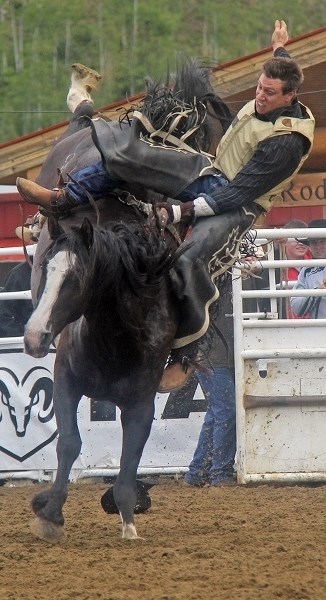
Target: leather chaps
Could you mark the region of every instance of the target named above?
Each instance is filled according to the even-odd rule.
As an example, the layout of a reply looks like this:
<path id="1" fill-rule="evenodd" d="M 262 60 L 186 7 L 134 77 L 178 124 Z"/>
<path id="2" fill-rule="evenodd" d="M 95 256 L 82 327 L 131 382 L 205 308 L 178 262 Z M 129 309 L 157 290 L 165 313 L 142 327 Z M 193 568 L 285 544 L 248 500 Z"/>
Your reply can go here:
<path id="1" fill-rule="evenodd" d="M 173 348 L 179 348 L 197 340 L 206 333 L 209 325 L 209 306 L 219 298 L 218 285 L 219 277 L 229 269 L 239 257 L 239 248 L 243 237 L 250 230 L 257 219 L 264 211 L 258 204 L 254 203 L 247 206 L 213 217 L 200 218 L 194 226 L 191 234 L 185 243 L 190 243 L 189 248 L 178 259 L 170 274 L 174 293 L 178 299 L 180 319 L 179 325 L 174 342 Z"/>

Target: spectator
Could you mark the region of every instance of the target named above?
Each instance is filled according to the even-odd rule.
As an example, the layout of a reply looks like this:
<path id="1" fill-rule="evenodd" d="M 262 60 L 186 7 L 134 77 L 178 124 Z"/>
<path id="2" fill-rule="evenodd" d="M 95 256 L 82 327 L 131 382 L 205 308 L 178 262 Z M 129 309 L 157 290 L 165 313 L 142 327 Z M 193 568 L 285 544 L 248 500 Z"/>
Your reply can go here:
<path id="1" fill-rule="evenodd" d="M 24 327 L 31 315 L 33 310 L 31 300 L 2 300 L 0 295 L 0 337 L 11 337 L 22 336 L 24 333 Z M 31 285 L 31 267 L 26 260 L 12 269 L 8 275 L 2 288 L 1 293 L 5 292 L 22 291 L 29 290 Z"/>
<path id="2" fill-rule="evenodd" d="M 316 318 L 326 318 L 326 296 L 308 296 L 304 297 L 292 297 L 290 300 L 292 310 L 295 317 Z M 300 271 L 299 277 L 294 289 L 299 290 L 326 289 L 326 267 L 303 267 Z M 306 239 L 304 243 L 309 244 L 313 259 L 326 259 L 326 237 L 322 237 L 311 239 Z M 310 228 L 326 228 L 326 219 L 312 220 L 308 225 Z"/>
<path id="3" fill-rule="evenodd" d="M 211 316 L 211 323 L 208 332 L 201 342 L 200 347 L 200 352 L 205 358 L 202 363 L 211 370 L 211 375 L 198 370 L 196 374 L 207 401 L 207 409 L 195 452 L 188 471 L 185 476 L 185 483 L 197 487 L 201 487 L 206 484 L 214 486 L 223 486 L 235 484 L 234 473 L 234 466 L 236 450 L 236 413 L 234 367 L 234 334 L 232 292 L 232 273 L 226 273 L 223 277 L 221 285 L 219 301 L 215 304 Z M 241 248 L 242 277 L 246 277 L 247 289 L 255 277 L 250 277 L 250 272 L 255 274 L 263 253 L 262 248 L 254 246 L 247 247 L 243 244 Z"/>
<path id="4" fill-rule="evenodd" d="M 5 337 L 15 337 L 24 335 L 24 328 L 31 315 L 33 310 L 32 301 L 19 299 L 13 300 L 2 300 L 0 295 L 0 338 Z M 31 218 L 33 224 L 28 222 L 22 227 L 16 227 L 16 235 L 29 244 L 25 249 L 29 255 L 29 259 L 17 265 L 10 271 L 5 280 L 4 285 L 1 289 L 1 292 L 13 292 L 30 290 L 31 286 L 31 277 L 32 257 L 36 248 L 36 244 L 30 244 L 33 237 L 33 232 L 30 228 L 34 223 L 34 218 Z"/>
<path id="5" fill-rule="evenodd" d="M 185 483 L 199 488 L 207 484 L 215 486 L 231 485 L 235 483 L 234 476 L 234 464 L 236 449 L 236 416 L 234 370 L 234 343 L 232 310 L 232 278 L 230 274 L 226 274 L 219 301 L 214 308 L 215 315 L 212 315 L 212 323 L 208 332 L 200 344 L 201 352 L 206 355 L 205 347 L 207 343 L 211 347 L 208 355 L 203 363 L 207 367 L 212 370 L 212 374 L 206 374 L 198 370 L 196 374 L 207 401 L 207 409 L 195 452 L 188 471 L 185 476 Z"/>
<path id="6" fill-rule="evenodd" d="M 38 211 L 34 216 L 29 216 L 26 221 L 24 225 L 16 227 L 15 232 L 18 237 L 23 240 L 25 244 L 37 243 L 41 230 L 46 219 L 47 218 Z"/>
<path id="7" fill-rule="evenodd" d="M 308 259 L 312 258 L 311 250 L 307 244 L 298 239 L 292 238 L 286 238 L 279 241 L 279 259 L 298 260 Z M 280 281 L 285 282 L 285 286 L 289 281 L 293 282 L 298 280 L 300 271 L 300 267 L 293 267 L 295 266 L 285 269 L 281 269 L 280 276 Z M 285 298 L 283 304 L 282 316 L 291 319 L 296 318 L 293 314 L 289 298 Z M 287 222 L 284 226 L 285 229 L 295 229 L 308 227 L 307 223 L 300 220 L 294 219 Z"/>

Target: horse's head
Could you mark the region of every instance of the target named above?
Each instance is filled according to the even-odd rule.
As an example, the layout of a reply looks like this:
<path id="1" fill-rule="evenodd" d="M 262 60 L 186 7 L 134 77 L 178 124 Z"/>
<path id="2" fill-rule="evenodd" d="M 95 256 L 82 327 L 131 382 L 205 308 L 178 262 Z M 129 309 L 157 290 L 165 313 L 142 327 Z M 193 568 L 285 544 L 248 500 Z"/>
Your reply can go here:
<path id="1" fill-rule="evenodd" d="M 52 240 L 52 244 L 46 253 L 42 265 L 42 273 L 38 291 L 38 299 L 37 306 L 25 327 L 24 343 L 26 353 L 38 358 L 46 355 L 52 342 L 61 333 L 65 326 L 79 318 L 83 312 L 83 297 L 81 293 L 82 285 L 81 281 L 82 273 L 78 271 L 79 257 L 87 253 L 92 241 L 92 226 L 86 219 L 82 226 L 72 234 L 67 235 L 56 220 L 49 220 L 49 230 Z"/>

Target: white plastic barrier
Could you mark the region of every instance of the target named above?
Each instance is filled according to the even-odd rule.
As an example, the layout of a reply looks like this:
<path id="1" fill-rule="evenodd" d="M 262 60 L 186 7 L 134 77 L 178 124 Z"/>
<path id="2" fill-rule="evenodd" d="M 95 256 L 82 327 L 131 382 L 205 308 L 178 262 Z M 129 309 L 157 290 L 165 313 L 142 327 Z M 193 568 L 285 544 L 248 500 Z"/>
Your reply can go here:
<path id="1" fill-rule="evenodd" d="M 326 481 L 325 431 L 326 427 L 326 398 L 324 394 L 326 379 L 326 349 L 324 334 L 325 320 L 286 320 L 278 318 L 277 301 L 295 293 L 275 284 L 275 268 L 282 266 L 324 265 L 326 261 L 275 261 L 270 246 L 268 260 L 261 263 L 270 270 L 271 291 L 244 291 L 236 269 L 234 280 L 234 308 L 237 420 L 237 471 L 239 483 L 270 481 Z M 51 409 L 54 350 L 44 359 L 33 359 L 23 353 L 22 338 L 0 339 L 0 382 L 1 386 L 0 419 L 0 478 L 28 477 L 38 480 L 52 479 L 56 466 L 56 425 Z M 168 395 L 157 394 L 155 418 L 150 438 L 146 445 L 138 473 L 174 473 L 186 471 L 196 446 L 206 404 L 200 387 L 194 378 L 181 392 Z M 121 443 L 121 430 L 118 410 L 110 403 L 95 403 L 84 397 L 79 405 L 78 419 L 83 442 L 82 453 L 73 467 L 72 478 L 99 475 L 112 475 L 118 472 Z M 271 313 L 243 313 L 242 300 L 249 297 L 265 297 L 271 297 Z M 284 230 L 259 230 L 260 243 L 284 236 Z M 287 230 L 288 237 L 321 237 L 320 230 Z"/>
<path id="2" fill-rule="evenodd" d="M 235 277 L 233 283 L 234 303 L 236 381 L 237 419 L 237 473 L 239 483 L 287 481 L 295 482 L 310 481 L 326 481 L 326 453 L 325 449 L 326 413 L 326 368 L 325 319 L 286 320 L 278 318 L 277 302 L 280 298 L 297 295 L 325 295 L 326 290 L 314 290 L 304 293 L 286 289 L 282 286 L 276 286 L 273 270 L 278 266 L 326 266 L 326 261 L 274 261 L 271 247 L 268 260 L 260 263 L 271 270 L 272 290 L 254 291 L 243 290 L 241 277 Z M 242 308 L 242 300 L 248 298 L 271 297 L 271 313 L 245 314 Z M 326 230 L 301 230 L 285 230 L 288 237 L 326 237 Z M 284 237 L 284 230 L 258 230 L 260 242 Z"/>
<path id="3" fill-rule="evenodd" d="M 0 407 L 0 478 L 8 478 L 16 471 L 29 471 L 28 476 L 34 479 L 47 479 L 46 474 L 56 469 L 56 424 L 52 409 L 52 389 L 55 352 L 51 352 L 44 359 L 35 359 L 23 353 L 21 340 L 14 338 L 12 344 L 9 339 L 0 343 L 0 380 L 2 401 Z M 150 438 L 146 445 L 140 465 L 140 472 L 146 473 L 159 472 L 181 472 L 186 471 L 196 446 L 206 404 L 201 389 L 195 379 L 188 388 L 188 393 L 157 394 L 155 417 Z M 73 468 L 72 479 L 81 476 L 116 474 L 118 469 L 121 447 L 121 429 L 118 409 L 109 402 L 95 402 L 83 396 L 78 409 L 78 421 L 83 444 L 81 453 Z"/>
<path id="4" fill-rule="evenodd" d="M 55 356 L 54 348 L 44 359 L 35 359 L 23 353 L 23 338 L 0 338 L 0 479 L 17 478 L 31 478 L 37 480 L 52 479 L 56 465 L 56 424 L 52 408 L 53 369 Z M 196 446 L 206 407 L 205 397 L 195 377 L 182 391 L 169 394 L 157 394 L 155 417 L 150 438 L 147 442 L 139 468 L 139 473 L 177 473 L 186 471 Z M 105 475 L 118 474 L 122 432 L 120 424 L 119 410 L 109 402 L 95 402 L 83 397 L 79 405 L 78 418 L 81 436 L 83 441 L 82 452 L 73 467 L 72 480 L 82 476 Z M 10 292 L 0 294 L 0 302 L 18 298 L 25 299 L 30 297 L 30 291 L 26 292 Z M 5 249 L 10 255 L 13 249 Z"/>

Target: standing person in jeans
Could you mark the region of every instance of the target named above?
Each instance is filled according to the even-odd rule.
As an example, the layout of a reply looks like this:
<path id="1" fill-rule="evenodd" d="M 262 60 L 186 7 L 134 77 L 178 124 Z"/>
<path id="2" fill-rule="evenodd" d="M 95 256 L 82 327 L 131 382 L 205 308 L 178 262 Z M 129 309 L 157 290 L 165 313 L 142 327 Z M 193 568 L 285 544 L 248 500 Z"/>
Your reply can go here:
<path id="1" fill-rule="evenodd" d="M 184 479 L 186 484 L 197 487 L 201 487 L 207 484 L 214 486 L 230 485 L 235 484 L 234 473 L 234 464 L 236 449 L 236 415 L 234 369 L 234 344 L 232 296 L 232 276 L 228 273 L 218 302 L 214 308 L 219 312 L 213 317 L 209 333 L 212 333 L 211 347 L 209 354 L 204 363 L 206 367 L 212 370 L 212 374 L 206 374 L 197 370 L 197 377 L 207 400 L 207 409 L 195 452 Z M 202 352 L 206 353 L 203 338 Z"/>

